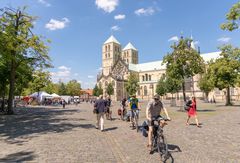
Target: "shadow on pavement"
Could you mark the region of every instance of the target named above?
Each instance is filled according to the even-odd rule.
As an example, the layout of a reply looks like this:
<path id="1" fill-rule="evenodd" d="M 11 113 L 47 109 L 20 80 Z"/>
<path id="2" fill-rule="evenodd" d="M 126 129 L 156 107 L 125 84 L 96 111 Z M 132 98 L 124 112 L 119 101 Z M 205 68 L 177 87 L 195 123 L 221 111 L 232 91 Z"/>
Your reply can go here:
<path id="1" fill-rule="evenodd" d="M 36 156 L 32 153 L 34 152 L 27 152 L 21 151 L 23 152 L 19 152 L 11 154 L 10 154 L 3 158 L 0 158 L 0 162 L 12 162 L 10 163 L 15 162 L 19 162 L 32 161 Z"/>
<path id="2" fill-rule="evenodd" d="M 85 120 L 80 118 L 78 119 L 69 119 L 66 117 L 61 118 L 60 115 L 64 115 L 73 114 L 76 112 L 79 112 L 79 110 L 71 109 L 73 110 L 60 110 L 58 109 L 54 110 L 34 108 L 27 112 L 23 111 L 24 112 L 18 111 L 18 115 L 2 116 L 0 116 L 0 130 L 0 136 L 4 138 L 7 143 L 12 144 L 16 144 L 20 145 L 25 142 L 29 141 L 30 139 L 39 135 L 40 134 L 53 133 L 57 133 L 69 131 L 75 128 L 83 128 L 85 129 L 94 128 L 94 125 L 90 124 L 82 124 L 78 123 L 83 121 Z"/>
<path id="3" fill-rule="evenodd" d="M 106 131 L 110 131 L 115 130 L 119 127 L 111 127 L 113 128 L 108 128 L 104 130 Z"/>
<path id="4" fill-rule="evenodd" d="M 197 110 L 197 112 L 215 112 L 217 110 L 209 109 L 200 109 L 202 110 Z"/>

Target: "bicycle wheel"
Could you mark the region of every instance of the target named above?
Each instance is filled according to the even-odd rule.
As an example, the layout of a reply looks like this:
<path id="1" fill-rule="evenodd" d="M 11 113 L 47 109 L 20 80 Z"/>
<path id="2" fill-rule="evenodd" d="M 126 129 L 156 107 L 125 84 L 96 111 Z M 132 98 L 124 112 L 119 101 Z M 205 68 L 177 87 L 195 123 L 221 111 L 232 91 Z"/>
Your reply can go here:
<path id="1" fill-rule="evenodd" d="M 157 146 L 159 154 L 160 154 L 161 159 L 163 162 L 167 160 L 169 156 L 168 151 L 168 146 L 166 138 L 165 139 L 164 135 L 160 134 L 158 138 Z"/>

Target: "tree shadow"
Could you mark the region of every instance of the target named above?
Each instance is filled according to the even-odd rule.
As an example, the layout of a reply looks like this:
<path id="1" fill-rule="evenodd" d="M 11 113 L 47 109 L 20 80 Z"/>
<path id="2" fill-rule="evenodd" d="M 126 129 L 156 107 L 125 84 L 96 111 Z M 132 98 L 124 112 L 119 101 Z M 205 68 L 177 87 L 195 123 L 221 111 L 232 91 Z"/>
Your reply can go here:
<path id="1" fill-rule="evenodd" d="M 59 133 L 69 131 L 75 128 L 83 128 L 85 129 L 94 128 L 95 126 L 91 124 L 81 123 L 78 122 L 86 120 L 79 118 L 69 118 L 65 117 L 61 118 L 60 115 L 66 115 L 73 114 L 79 111 L 75 109 L 67 110 L 52 109 L 33 108 L 33 109 L 26 111 L 28 112 L 18 110 L 17 115 L 5 116 L 1 116 L 0 119 L 0 126 L 0 136 L 4 138 L 7 143 L 12 144 L 22 145 L 23 143 L 28 141 L 33 138 L 43 134 L 52 133 Z"/>
<path id="2" fill-rule="evenodd" d="M 12 162 L 10 163 L 15 162 L 19 162 L 32 161 L 36 156 L 33 152 L 29 152 L 21 151 L 22 152 L 18 152 L 16 153 L 10 154 L 3 158 L 0 158 L 0 162 Z"/>

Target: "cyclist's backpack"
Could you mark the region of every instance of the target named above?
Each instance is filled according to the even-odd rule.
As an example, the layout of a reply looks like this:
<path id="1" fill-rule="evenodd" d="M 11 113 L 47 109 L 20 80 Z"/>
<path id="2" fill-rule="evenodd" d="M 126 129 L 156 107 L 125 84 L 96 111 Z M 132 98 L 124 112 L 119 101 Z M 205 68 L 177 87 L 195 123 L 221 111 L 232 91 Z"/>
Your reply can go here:
<path id="1" fill-rule="evenodd" d="M 130 101 L 130 106 L 132 109 L 134 105 L 137 109 L 138 107 L 138 99 L 136 98 L 131 98 Z"/>

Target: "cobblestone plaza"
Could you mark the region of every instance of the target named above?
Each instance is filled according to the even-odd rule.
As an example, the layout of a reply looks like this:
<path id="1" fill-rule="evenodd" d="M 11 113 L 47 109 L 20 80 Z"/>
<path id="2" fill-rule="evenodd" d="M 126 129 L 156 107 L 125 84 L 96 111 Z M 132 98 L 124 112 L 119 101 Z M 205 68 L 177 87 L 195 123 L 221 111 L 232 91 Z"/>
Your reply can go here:
<path id="1" fill-rule="evenodd" d="M 77 106 L 67 106 L 65 110 L 60 107 L 52 108 L 49 107 L 45 108 L 38 107 L 34 108 L 19 108 L 16 115 L 8 116 L 0 115 L 0 144 L 1 148 L 0 155 L 0 162 L 35 162 L 64 163 L 69 162 L 74 163 L 85 162 L 98 163 L 113 163 L 118 162 L 141 163 L 152 162 L 150 163 L 160 162 L 159 154 L 155 153 L 151 156 L 146 148 L 147 139 L 129 127 L 129 123 L 119 120 L 116 114 L 118 106 L 118 104 L 114 104 L 112 108 L 114 115 L 114 121 L 109 121 L 105 120 L 105 133 L 95 129 L 95 116 L 92 112 L 93 106 L 88 103 L 83 103 Z M 194 124 L 194 119 L 189 126 L 185 126 L 186 117 L 186 113 L 178 111 L 178 108 L 174 108 L 168 107 L 169 113 L 172 120 L 165 128 L 164 131 L 167 138 L 172 158 L 169 162 L 173 160 L 177 163 L 201 163 L 228 162 L 235 163 L 240 162 L 240 133 L 239 129 L 240 123 L 240 113 L 239 106 L 230 107 L 226 107 L 220 104 L 210 104 L 202 103 L 197 106 L 199 106 L 198 115 L 202 128 L 197 128 Z M 142 102 L 142 109 L 140 113 L 140 124 L 145 118 L 145 110 L 146 102 Z"/>

